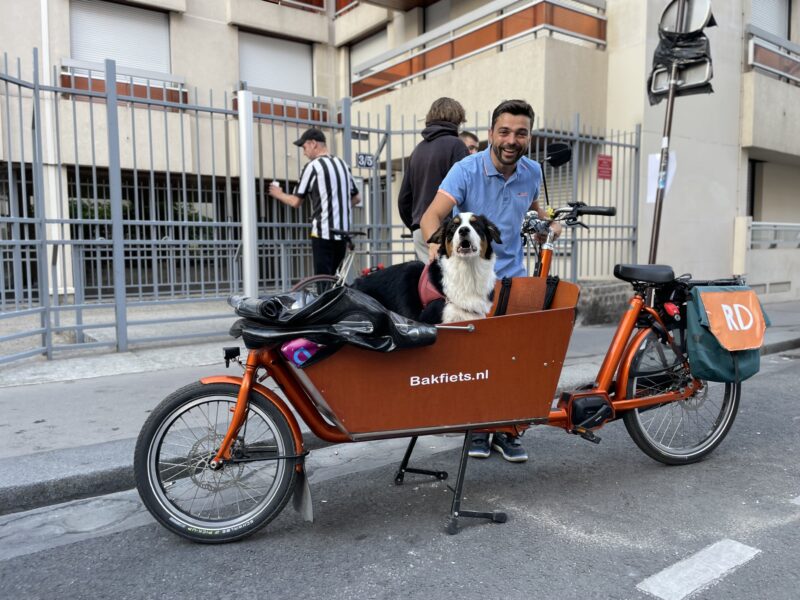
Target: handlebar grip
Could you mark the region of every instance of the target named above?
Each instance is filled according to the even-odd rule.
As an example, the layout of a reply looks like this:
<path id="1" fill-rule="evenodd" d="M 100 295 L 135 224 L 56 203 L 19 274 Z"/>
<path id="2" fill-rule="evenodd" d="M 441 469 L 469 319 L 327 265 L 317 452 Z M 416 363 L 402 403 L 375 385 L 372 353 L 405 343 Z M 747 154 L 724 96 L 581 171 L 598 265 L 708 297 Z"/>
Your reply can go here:
<path id="1" fill-rule="evenodd" d="M 611 216 L 616 216 L 616 207 L 598 207 L 584 206 L 578 208 L 576 212 L 578 216 L 586 215 Z"/>

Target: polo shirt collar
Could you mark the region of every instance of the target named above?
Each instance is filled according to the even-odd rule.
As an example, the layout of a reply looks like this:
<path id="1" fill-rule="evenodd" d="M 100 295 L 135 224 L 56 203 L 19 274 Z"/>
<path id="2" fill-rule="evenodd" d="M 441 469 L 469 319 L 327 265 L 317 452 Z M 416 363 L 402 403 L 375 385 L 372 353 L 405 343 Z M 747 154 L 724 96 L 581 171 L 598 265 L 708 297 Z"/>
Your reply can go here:
<path id="1" fill-rule="evenodd" d="M 488 177 L 497 176 L 504 179 L 503 175 L 496 168 L 491 158 L 491 146 L 488 146 L 482 153 L 483 166 L 485 175 Z M 509 178 L 508 182 L 515 178 L 518 174 L 522 165 L 522 159 L 520 158 L 515 167 L 514 171 Z"/>

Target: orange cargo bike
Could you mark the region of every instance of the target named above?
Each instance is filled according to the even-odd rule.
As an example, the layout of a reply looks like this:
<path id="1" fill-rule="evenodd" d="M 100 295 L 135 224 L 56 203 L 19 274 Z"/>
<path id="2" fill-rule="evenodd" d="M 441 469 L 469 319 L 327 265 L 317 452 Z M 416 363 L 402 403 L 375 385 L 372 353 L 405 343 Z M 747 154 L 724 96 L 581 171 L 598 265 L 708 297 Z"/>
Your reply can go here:
<path id="1" fill-rule="evenodd" d="M 524 234 L 546 240 L 539 246 L 537 276 L 497 282 L 494 317 L 440 327 L 432 345 L 380 353 L 347 344 L 328 357 L 301 368 L 285 357 L 278 344 L 258 342 L 258 320 L 251 320 L 246 361 L 238 358 L 238 349 L 226 349 L 226 359 L 241 363 L 243 376 L 222 375 L 204 378 L 171 394 L 151 413 L 138 438 L 134 463 L 137 486 L 144 504 L 161 524 L 178 535 L 199 542 L 216 543 L 240 539 L 260 529 L 277 516 L 294 494 L 295 508 L 310 514 L 310 493 L 303 468 L 307 452 L 296 415 L 323 441 L 339 444 L 386 438 L 411 437 L 394 481 L 402 485 L 406 472 L 446 479 L 448 473 L 408 467 L 418 435 L 464 432 L 464 440 L 445 531 L 456 534 L 461 517 L 478 517 L 501 523 L 507 519 L 504 512 L 464 510 L 461 505 L 471 434 L 480 431 L 520 433 L 532 425 L 549 425 L 598 443 L 597 429 L 621 418 L 635 443 L 652 458 L 667 464 L 689 464 L 704 458 L 720 444 L 734 421 L 740 398 L 740 382 L 710 383 L 693 376 L 681 324 L 691 288 L 699 284 L 737 284 L 737 280 L 698 282 L 674 275 L 670 267 L 655 265 L 616 265 L 615 276 L 632 284 L 634 290 L 593 385 L 554 398 L 575 318 L 579 287 L 547 276 L 553 248 L 550 222 L 530 214 L 523 227 Z M 588 207 L 577 203 L 556 211 L 553 219 L 575 226 L 583 214 L 613 214 L 613 209 Z"/>

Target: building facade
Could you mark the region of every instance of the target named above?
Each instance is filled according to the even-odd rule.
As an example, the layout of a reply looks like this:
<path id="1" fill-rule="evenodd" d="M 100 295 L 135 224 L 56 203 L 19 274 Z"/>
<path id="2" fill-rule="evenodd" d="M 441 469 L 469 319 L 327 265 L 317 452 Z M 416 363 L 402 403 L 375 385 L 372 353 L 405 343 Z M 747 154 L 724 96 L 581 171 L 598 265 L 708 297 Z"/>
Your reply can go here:
<path id="1" fill-rule="evenodd" d="M 419 118 L 435 98 L 445 95 L 459 99 L 472 117 L 466 125 L 486 140 L 487 113 L 503 99 L 525 97 L 550 125 L 550 130 L 573 131 L 577 114 L 591 137 L 608 139 L 613 131 L 638 132 L 636 165 L 623 167 L 622 160 L 604 162 L 601 176 L 597 154 L 581 165 L 585 177 L 603 179 L 578 199 L 590 204 L 612 203 L 621 186 L 636 186 L 625 193 L 637 204 L 631 216 L 635 240 L 631 259 L 646 263 L 653 212 L 654 155 L 660 152 L 665 104 L 649 105 L 646 87 L 664 0 L 374 0 L 135 0 L 6 0 L 0 32 L 8 73 L 32 73 L 33 49 L 38 48 L 42 84 L 91 90 L 103 85 L 103 60 L 115 60 L 129 96 L 187 102 L 233 103 L 235 92 L 245 87 L 257 95 L 259 112 L 334 124 L 341 119 L 341 98 L 351 97 L 354 110 L 391 120 L 391 129 L 419 130 Z M 718 26 L 707 30 L 714 65 L 713 94 L 677 98 L 671 140 L 675 173 L 664 203 L 658 260 L 702 279 L 741 273 L 766 297 L 777 300 L 800 298 L 800 5 L 800 0 L 716 0 L 712 7 Z M 214 176 L 210 166 L 232 145 L 233 126 L 215 136 L 212 129 L 186 133 L 174 115 L 165 110 L 151 139 L 158 140 L 163 128 L 171 140 L 185 140 L 192 169 L 198 178 Z M 290 145 L 261 142 L 259 178 L 293 181 L 302 164 Z M 134 171 L 145 162 L 169 189 L 169 150 L 141 147 L 121 150 L 121 168 Z M 3 144 L 0 162 L 19 161 L 21 135 L 7 133 L 25 127 L 26 118 L 5 118 L 11 111 L 0 111 Z M 106 158 L 89 138 L 63 146 L 59 162 L 79 165 L 91 153 L 93 165 L 104 167 Z M 389 171 L 382 193 L 396 194 L 404 163 L 414 143 L 396 144 L 382 168 Z M 44 168 L 45 189 L 80 189 L 80 175 Z M 70 110 L 73 132 L 97 125 L 89 101 Z M 337 130 L 331 130 L 333 149 L 354 163 L 358 149 Z M 120 115 L 121 131 L 133 130 L 143 112 Z M 49 215 L 67 201 L 53 193 L 44 200 Z M 289 143 L 301 123 L 280 133 Z M 381 141 L 372 124 L 362 134 Z M 265 137 L 276 137 L 273 126 L 262 125 Z M 45 157 L 58 140 L 45 141 Z"/>

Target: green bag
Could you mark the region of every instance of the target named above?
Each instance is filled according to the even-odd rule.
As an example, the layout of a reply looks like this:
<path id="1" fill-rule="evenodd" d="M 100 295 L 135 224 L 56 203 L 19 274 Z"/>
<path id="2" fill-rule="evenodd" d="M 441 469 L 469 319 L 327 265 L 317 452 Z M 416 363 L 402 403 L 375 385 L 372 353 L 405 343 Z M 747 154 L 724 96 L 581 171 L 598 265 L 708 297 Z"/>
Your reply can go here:
<path id="1" fill-rule="evenodd" d="M 686 343 L 691 373 L 695 378 L 715 382 L 740 382 L 756 374 L 760 368 L 760 347 L 763 341 L 763 329 L 771 324 L 754 293 L 748 286 L 698 286 L 691 289 L 686 308 Z M 752 294 L 751 311 L 741 307 L 736 300 L 747 296 L 735 295 L 738 291 Z M 733 343 L 722 334 L 730 335 L 749 336 L 749 342 Z M 707 302 L 713 297 L 714 305 L 711 318 L 703 300 L 704 295 Z M 750 346 L 746 349 L 732 350 L 728 348 Z M 760 332 L 744 331 L 760 327 Z M 732 298 L 726 305 L 724 298 Z M 724 338 L 722 343 L 718 337 Z"/>

